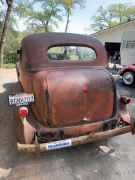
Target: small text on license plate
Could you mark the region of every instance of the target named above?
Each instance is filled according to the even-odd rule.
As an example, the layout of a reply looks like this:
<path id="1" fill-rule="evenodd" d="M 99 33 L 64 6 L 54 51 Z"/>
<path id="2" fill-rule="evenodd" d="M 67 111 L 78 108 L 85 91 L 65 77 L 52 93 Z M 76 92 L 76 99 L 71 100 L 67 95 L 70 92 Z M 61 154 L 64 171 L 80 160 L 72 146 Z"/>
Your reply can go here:
<path id="1" fill-rule="evenodd" d="M 17 93 L 19 94 L 11 95 L 12 94 L 8 95 L 8 98 L 9 106 L 17 106 L 28 105 L 29 103 L 33 103 L 35 101 L 34 96 L 34 94 L 32 93 L 28 94 L 24 93 Z"/>

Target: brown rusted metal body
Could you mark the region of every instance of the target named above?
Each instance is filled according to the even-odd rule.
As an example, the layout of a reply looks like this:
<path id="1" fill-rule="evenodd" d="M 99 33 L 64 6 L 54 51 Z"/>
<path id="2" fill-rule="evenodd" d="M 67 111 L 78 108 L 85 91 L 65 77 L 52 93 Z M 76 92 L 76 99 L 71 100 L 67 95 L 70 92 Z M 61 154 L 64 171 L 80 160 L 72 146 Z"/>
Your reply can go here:
<path id="1" fill-rule="evenodd" d="M 93 133 L 106 131 L 107 130 L 116 128 L 120 119 L 128 125 L 131 124 L 129 115 L 124 104 L 122 105 L 116 92 L 116 86 L 112 76 L 107 70 L 108 66 L 108 62 L 105 49 L 99 41 L 90 37 L 82 35 L 58 33 L 43 33 L 27 36 L 22 42 L 22 52 L 20 60 L 17 66 L 17 73 L 19 82 L 16 85 L 14 93 L 19 92 L 34 93 L 36 102 L 29 106 L 29 112 L 28 116 L 25 120 L 21 120 L 18 111 L 17 106 L 14 111 L 15 116 L 16 134 L 18 143 L 23 144 L 33 144 L 36 136 L 37 143 L 43 143 L 61 140 L 62 139 L 75 138 Z M 96 53 L 96 59 L 92 61 L 71 61 L 73 60 L 52 61 L 48 59 L 47 51 L 51 47 L 62 45 L 73 45 L 89 47 L 93 49 Z M 86 86 L 88 90 L 86 94 L 83 89 Z M 22 149 L 23 151 L 24 145 Z"/>

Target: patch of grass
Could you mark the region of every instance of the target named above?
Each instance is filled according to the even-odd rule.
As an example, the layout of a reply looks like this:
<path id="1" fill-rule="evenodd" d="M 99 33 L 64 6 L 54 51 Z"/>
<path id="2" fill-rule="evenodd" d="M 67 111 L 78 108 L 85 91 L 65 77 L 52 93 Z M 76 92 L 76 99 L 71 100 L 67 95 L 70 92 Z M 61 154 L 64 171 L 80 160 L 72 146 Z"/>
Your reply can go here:
<path id="1" fill-rule="evenodd" d="M 9 69 L 17 67 L 15 66 L 17 65 L 13 63 L 10 63 L 6 64 L 2 64 L 1 67 L 4 68 L 8 68 Z"/>

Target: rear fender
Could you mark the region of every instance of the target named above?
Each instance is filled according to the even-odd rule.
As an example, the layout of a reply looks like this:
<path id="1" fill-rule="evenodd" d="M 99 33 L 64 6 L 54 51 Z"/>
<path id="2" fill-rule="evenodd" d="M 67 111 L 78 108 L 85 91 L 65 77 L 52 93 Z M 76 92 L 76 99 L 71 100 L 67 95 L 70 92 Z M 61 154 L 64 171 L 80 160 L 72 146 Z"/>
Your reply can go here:
<path id="1" fill-rule="evenodd" d="M 123 69 L 122 69 L 119 74 L 121 75 L 119 76 L 123 76 L 123 74 L 129 71 L 135 72 L 135 68 L 133 67 L 127 67 Z"/>
<path id="2" fill-rule="evenodd" d="M 16 137 L 18 142 L 23 144 L 32 143 L 34 140 L 34 135 L 36 131 L 36 122 L 33 116 L 30 106 L 27 106 L 29 112 L 27 117 L 22 119 L 20 116 L 19 111 L 19 107 L 14 107 L 14 115 L 15 129 Z M 19 92 L 23 92 L 20 82 L 17 82 L 14 89 L 14 94 Z"/>

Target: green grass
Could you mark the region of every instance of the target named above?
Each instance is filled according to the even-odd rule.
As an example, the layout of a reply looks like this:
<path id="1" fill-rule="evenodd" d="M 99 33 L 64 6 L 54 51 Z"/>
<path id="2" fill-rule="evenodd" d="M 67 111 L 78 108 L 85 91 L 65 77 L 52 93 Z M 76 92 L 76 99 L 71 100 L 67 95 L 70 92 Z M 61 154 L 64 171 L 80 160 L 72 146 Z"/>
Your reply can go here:
<path id="1" fill-rule="evenodd" d="M 6 64 L 2 64 L 1 67 L 3 68 L 12 69 L 10 68 L 15 68 L 16 66 L 16 64 L 10 63 Z"/>

